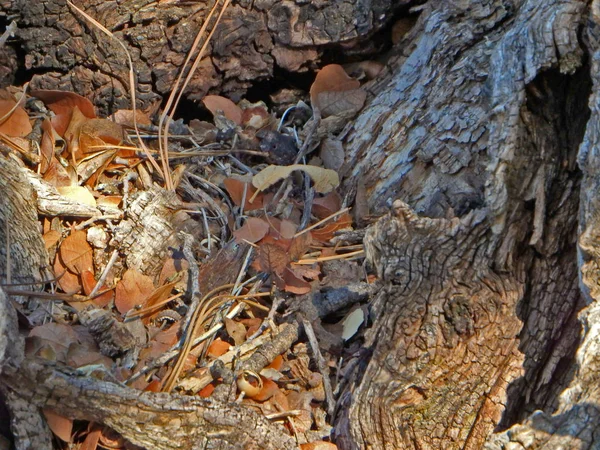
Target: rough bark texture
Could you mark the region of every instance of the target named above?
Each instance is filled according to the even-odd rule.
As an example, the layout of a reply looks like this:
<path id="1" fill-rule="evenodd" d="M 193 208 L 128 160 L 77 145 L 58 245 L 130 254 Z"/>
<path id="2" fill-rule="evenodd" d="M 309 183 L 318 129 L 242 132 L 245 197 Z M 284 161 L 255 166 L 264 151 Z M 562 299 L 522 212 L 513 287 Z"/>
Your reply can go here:
<path id="1" fill-rule="evenodd" d="M 299 2 L 272 0 L 249 1 L 242 0 L 230 6 L 214 35 L 207 56 L 203 58 L 186 92 L 189 100 L 200 100 L 211 88 L 238 99 L 254 82 L 272 78 L 275 68 L 297 72 L 318 68 L 320 59 L 327 46 L 345 44 L 348 48 L 389 22 L 392 12 L 410 1 L 370 0 L 353 1 L 345 0 Z M 32 80 L 32 88 L 74 90 L 94 100 L 104 113 L 129 106 L 127 60 L 123 51 L 117 44 L 88 23 L 62 0 L 13 0 L 5 12 L 18 17 L 19 28 L 18 35 L 26 54 L 25 67 L 39 72 Z M 137 76 L 140 107 L 148 108 L 169 93 L 196 35 L 212 6 L 213 2 L 158 2 L 151 0 L 116 0 L 108 1 L 86 0 L 74 3 L 101 23 L 126 44 L 134 62 Z"/>
<path id="2" fill-rule="evenodd" d="M 367 333 L 366 348 L 340 398 L 336 420 L 336 442 L 344 449 L 439 449 L 598 448 L 599 403 L 598 376 L 600 241 L 599 159 L 600 1 L 552 0 L 432 0 L 424 5 L 416 25 L 395 48 L 386 75 L 372 84 L 370 100 L 346 138 L 346 187 L 364 182 L 374 208 L 384 212 L 395 199 L 392 210 L 367 232 L 365 244 L 369 258 L 387 286 L 372 299 L 373 325 Z M 235 3 L 218 31 L 211 49 L 187 94 L 196 100 L 212 87 L 236 97 L 255 80 L 272 76 L 275 65 L 295 72 L 318 63 L 323 46 L 364 38 L 383 24 L 393 8 L 386 1 L 278 2 L 267 0 Z M 69 12 L 64 2 L 12 2 L 19 10 L 27 67 L 48 70 L 33 81 L 38 87 L 70 87 L 95 98 L 99 106 L 126 105 L 126 68 L 119 50 Z M 159 6 L 149 1 L 85 2 L 87 10 L 129 44 L 138 70 L 142 104 L 146 106 L 165 94 L 177 71 L 209 6 L 203 3 Z M 54 369 L 25 362 L 25 372 L 34 376 Z M 121 431 L 115 418 L 107 422 Z M 394 2 L 400 8 L 414 2 Z"/>

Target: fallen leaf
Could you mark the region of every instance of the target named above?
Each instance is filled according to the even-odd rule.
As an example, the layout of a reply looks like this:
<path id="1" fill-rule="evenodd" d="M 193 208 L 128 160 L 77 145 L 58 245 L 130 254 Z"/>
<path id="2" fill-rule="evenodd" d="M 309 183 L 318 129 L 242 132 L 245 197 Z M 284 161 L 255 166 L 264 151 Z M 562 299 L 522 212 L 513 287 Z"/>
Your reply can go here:
<path id="1" fill-rule="evenodd" d="M 0 132 L 12 137 L 24 137 L 31 133 L 32 128 L 28 114 L 21 106 L 16 107 L 11 113 L 11 111 L 17 103 L 14 99 L 10 98 L 6 99 L 0 99 L 0 119 L 7 117 L 2 121 L 0 121 Z"/>
<path id="2" fill-rule="evenodd" d="M 362 108 L 366 99 L 366 92 L 360 89 L 360 82 L 348 76 L 342 66 L 335 64 L 331 64 L 322 68 L 318 73 L 311 87 L 310 92 L 311 102 L 314 108 L 319 110 L 324 118 L 328 116 L 340 114 L 344 112 L 355 112 Z"/>
<path id="3" fill-rule="evenodd" d="M 62 234 L 55 230 L 51 230 L 46 233 L 43 236 L 45 247 L 47 250 L 51 248 L 57 244 L 60 239 L 61 235 Z"/>
<path id="4" fill-rule="evenodd" d="M 280 234 L 283 239 L 293 239 L 296 233 L 298 225 L 293 222 L 289 220 L 285 219 L 284 218 L 281 222 L 279 230 Z"/>
<path id="5" fill-rule="evenodd" d="M 53 323 L 48 323 L 33 328 L 29 333 L 28 338 L 37 338 L 41 339 L 41 344 L 47 344 L 54 350 L 55 356 L 55 360 L 61 362 L 65 363 L 68 350 L 71 344 L 78 343 L 78 337 L 72 327 L 63 324 Z M 30 354 L 31 349 L 28 349 L 27 354 Z"/>
<path id="6" fill-rule="evenodd" d="M 56 114 L 52 121 L 52 125 L 59 135 L 63 136 L 70 122 L 73 109 L 77 107 L 86 118 L 95 118 L 96 116 L 93 104 L 86 98 L 71 92 L 52 90 L 32 90 L 30 93 L 31 96 L 36 97 L 43 101 L 50 110 Z"/>
<path id="7" fill-rule="evenodd" d="M 281 275 L 289 262 L 289 257 L 286 251 L 280 247 L 274 244 L 267 244 L 269 243 L 260 245 L 258 252 L 258 260 L 262 271 L 269 274 L 273 273 Z"/>
<path id="8" fill-rule="evenodd" d="M 306 294 L 310 292 L 312 288 L 311 285 L 300 276 L 295 273 L 293 269 L 286 267 L 283 272 L 282 277 L 285 283 L 284 291 L 300 295 Z"/>
<path id="9" fill-rule="evenodd" d="M 295 170 L 301 170 L 307 173 L 314 181 L 314 189 L 320 193 L 329 193 L 339 185 L 339 177 L 336 171 L 314 166 L 296 164 L 288 166 L 279 166 L 271 165 L 267 167 L 253 177 L 252 183 L 259 191 L 263 191 L 275 183 L 286 178 Z"/>
<path id="10" fill-rule="evenodd" d="M 86 187 L 80 186 L 58 186 L 57 189 L 59 193 L 63 196 L 79 203 L 94 207 L 96 207 L 96 201 L 92 194 Z"/>
<path id="11" fill-rule="evenodd" d="M 66 364 L 75 368 L 92 365 L 101 365 L 110 371 L 113 364 L 113 360 L 97 351 L 92 350 L 88 347 L 77 343 L 74 343 L 69 346 L 66 358 Z"/>
<path id="12" fill-rule="evenodd" d="M 352 218 L 348 213 L 344 213 L 335 220 L 331 221 L 321 228 L 315 229 L 310 231 L 312 238 L 318 241 L 323 242 L 329 242 L 334 235 L 335 232 L 347 228 L 351 228 L 352 224 Z"/>
<path id="13" fill-rule="evenodd" d="M 69 271 L 65 265 L 62 261 L 58 252 L 57 252 L 54 263 L 53 267 L 54 275 L 58 278 L 57 283 L 62 291 L 68 294 L 74 294 L 80 292 L 82 288 L 81 282 L 79 276 Z"/>
<path id="14" fill-rule="evenodd" d="M 176 281 L 163 285 L 155 289 L 145 301 L 145 307 L 150 307 L 160 303 L 170 297 L 172 291 L 174 287 L 178 282 Z"/>
<path id="15" fill-rule="evenodd" d="M 322 441 L 314 441 L 310 443 L 300 444 L 300 450 L 338 450 L 338 447 L 334 444 L 330 442 Z"/>
<path id="16" fill-rule="evenodd" d="M 53 412 L 48 409 L 43 409 L 42 411 L 46 419 L 47 424 L 50 429 L 57 437 L 66 442 L 70 442 L 71 440 L 73 425 L 73 420 L 64 417 L 57 414 Z"/>
<path id="17" fill-rule="evenodd" d="M 308 232 L 295 237 L 292 241 L 288 249 L 288 254 L 291 261 L 295 261 L 299 259 L 307 252 L 309 248 L 312 243 L 312 233 Z"/>
<path id="18" fill-rule="evenodd" d="M 81 280 L 84 293 L 88 296 L 90 295 L 97 283 L 97 281 L 94 276 L 93 272 L 89 271 L 85 271 L 81 273 Z M 98 306 L 101 307 L 107 306 L 113 299 L 115 294 L 114 289 L 112 289 L 98 296 L 95 296 L 92 300 L 93 303 Z M 102 285 L 98 292 L 101 292 L 107 289 L 107 285 Z"/>
<path id="19" fill-rule="evenodd" d="M 330 216 L 341 209 L 342 203 L 342 199 L 337 192 L 332 192 L 322 197 L 318 197 L 313 200 L 313 207 L 312 211 L 318 219 L 323 219 Z"/>
<path id="20" fill-rule="evenodd" d="M 269 368 L 274 369 L 278 371 L 281 370 L 281 369 L 283 365 L 283 356 L 281 355 L 277 355 L 275 358 L 266 368 Z"/>
<path id="21" fill-rule="evenodd" d="M 244 189 L 246 189 L 246 193 L 244 207 L 244 211 L 251 211 L 261 209 L 263 208 L 263 195 L 260 194 L 255 197 L 257 190 L 251 183 L 246 183 L 235 178 L 227 178 L 222 181 L 231 198 L 237 207 L 241 205 L 244 193 Z M 254 200 L 250 203 L 250 198 L 254 198 Z"/>
<path id="22" fill-rule="evenodd" d="M 154 286 L 151 278 L 138 272 L 136 269 L 129 269 L 123 274 L 123 278 L 116 284 L 115 306 L 120 313 L 124 314 L 134 307 L 138 305 L 144 306 L 146 301 L 150 296 L 154 290 Z"/>
<path id="23" fill-rule="evenodd" d="M 219 338 L 212 341 L 207 350 L 207 354 L 213 357 L 217 358 L 228 352 L 231 346 L 229 343 L 224 341 Z"/>
<path id="24" fill-rule="evenodd" d="M 234 122 L 238 125 L 242 124 L 242 109 L 230 100 L 224 97 L 215 95 L 207 95 L 202 100 L 206 108 L 215 116 L 220 110 L 226 118 Z"/>
<path id="25" fill-rule="evenodd" d="M 355 335 L 360 327 L 363 323 L 365 319 L 364 311 L 359 307 L 350 313 L 343 319 L 342 323 L 343 327 L 342 338 L 345 342 Z"/>
<path id="26" fill-rule="evenodd" d="M 62 261 L 70 271 L 76 274 L 80 274 L 85 271 L 93 271 L 93 252 L 92 248 L 87 241 L 87 235 L 85 231 L 79 230 L 75 230 L 61 243 L 59 252 Z"/>
<path id="27" fill-rule="evenodd" d="M 246 329 L 244 325 L 240 323 L 229 318 L 225 317 L 224 321 L 227 332 L 229 336 L 233 339 L 236 346 L 242 344 L 245 340 L 246 333 Z"/>
<path id="28" fill-rule="evenodd" d="M 271 398 L 276 392 L 280 391 L 278 385 L 274 381 L 263 376 L 261 376 L 263 386 L 259 393 L 252 397 L 252 399 L 259 402 L 263 402 Z"/>
<path id="29" fill-rule="evenodd" d="M 215 385 L 212 383 L 210 383 L 198 392 L 198 395 L 203 398 L 207 398 L 211 396 L 215 388 Z"/>
<path id="30" fill-rule="evenodd" d="M 345 153 L 343 145 L 339 139 L 324 138 L 320 146 L 319 156 L 323 162 L 323 166 L 328 169 L 339 171 L 343 164 L 345 159 Z"/>
<path id="31" fill-rule="evenodd" d="M 238 242 L 242 242 L 245 240 L 252 243 L 255 243 L 259 241 L 266 235 L 269 230 L 269 224 L 264 220 L 260 218 L 249 217 L 241 228 L 235 230 L 233 234 Z"/>
<path id="32" fill-rule="evenodd" d="M 131 128 L 134 128 L 133 114 L 133 110 L 120 109 L 110 116 L 109 118 L 118 124 Z M 147 114 L 138 109 L 136 112 L 136 121 L 138 125 L 151 125 L 152 123 L 150 119 Z"/>
<path id="33" fill-rule="evenodd" d="M 125 137 L 125 134 L 122 126 L 107 119 L 89 119 L 80 127 L 80 148 L 84 154 L 97 152 L 103 150 L 100 148 L 92 148 L 96 145 L 117 145 L 121 144 Z"/>

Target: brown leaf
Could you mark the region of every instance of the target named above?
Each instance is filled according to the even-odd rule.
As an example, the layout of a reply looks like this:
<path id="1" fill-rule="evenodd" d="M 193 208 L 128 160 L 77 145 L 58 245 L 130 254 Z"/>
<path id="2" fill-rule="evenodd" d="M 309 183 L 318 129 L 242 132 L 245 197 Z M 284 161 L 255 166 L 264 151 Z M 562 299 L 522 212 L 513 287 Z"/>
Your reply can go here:
<path id="1" fill-rule="evenodd" d="M 54 263 L 53 268 L 54 273 L 55 277 L 59 278 L 57 282 L 59 286 L 62 291 L 68 294 L 74 294 L 80 292 L 82 288 L 82 285 L 79 276 L 69 271 L 62 261 L 58 252 L 57 252 Z"/>
<path id="2" fill-rule="evenodd" d="M 50 110 L 54 112 L 55 116 L 52 120 L 52 124 L 59 135 L 63 136 L 71 120 L 71 116 L 74 108 L 77 107 L 86 118 L 95 118 L 96 116 L 93 104 L 86 98 L 71 92 L 51 90 L 32 90 L 29 94 L 42 100 Z"/>
<path id="3" fill-rule="evenodd" d="M 242 126 L 252 128 L 256 130 L 261 129 L 266 126 L 269 122 L 271 118 L 266 106 L 263 102 L 262 104 L 252 106 L 244 109 L 242 113 Z"/>
<path id="4" fill-rule="evenodd" d="M 299 295 L 307 294 L 312 290 L 311 285 L 300 276 L 299 276 L 290 268 L 286 267 L 283 273 L 282 277 L 285 283 L 284 291 L 293 293 Z"/>
<path id="5" fill-rule="evenodd" d="M 50 429 L 57 437 L 66 442 L 70 442 L 71 440 L 73 425 L 73 420 L 66 418 L 55 413 L 48 409 L 43 409 L 42 411 L 46 419 L 47 424 Z"/>
<path id="6" fill-rule="evenodd" d="M 306 253 L 312 243 L 312 237 L 310 232 L 308 232 L 295 237 L 292 241 L 288 251 L 289 256 L 291 261 L 296 261 Z"/>
<path id="7" fill-rule="evenodd" d="M 338 447 L 334 444 L 330 442 L 322 441 L 314 441 L 310 443 L 300 444 L 300 450 L 338 450 Z"/>
<path id="8" fill-rule="evenodd" d="M 224 116 L 238 125 L 242 124 L 242 109 L 230 100 L 224 97 L 215 95 L 207 95 L 202 100 L 206 108 L 215 116 L 220 111 L 222 111 Z"/>
<path id="9" fill-rule="evenodd" d="M 285 219 L 284 218 L 281 222 L 279 230 L 280 234 L 283 239 L 293 239 L 293 238 L 296 233 L 298 225 L 289 220 Z"/>
<path id="10" fill-rule="evenodd" d="M 98 148 L 89 148 L 93 145 L 99 145 L 108 144 L 117 145 L 121 144 L 125 136 L 122 126 L 107 119 L 89 119 L 80 127 L 80 146 L 84 154 L 89 153 L 93 153 L 103 150 Z"/>
<path id="11" fill-rule="evenodd" d="M 227 178 L 223 180 L 225 188 L 231 197 L 236 206 L 241 206 L 244 190 L 246 188 L 246 195 L 244 207 L 244 211 L 251 211 L 263 208 L 263 200 L 264 196 L 261 194 L 257 195 L 251 204 L 249 200 L 253 198 L 257 190 L 251 183 L 246 183 L 235 178 Z"/>
<path id="12" fill-rule="evenodd" d="M 266 235 L 269 230 L 269 225 L 264 219 L 252 217 L 249 217 L 246 221 L 242 227 L 235 231 L 233 234 L 238 242 L 242 242 L 245 240 L 252 243 L 255 243 L 259 241 Z"/>
<path id="13" fill-rule="evenodd" d="M 360 82 L 348 76 L 342 66 L 336 64 L 332 64 L 324 67 L 319 71 L 311 87 L 310 92 L 311 101 L 313 108 L 321 111 L 322 117 L 338 113 L 346 107 L 356 106 L 362 95 L 357 92 L 347 94 L 352 91 L 359 91 Z M 343 100 L 347 96 L 352 98 Z M 362 102 L 361 107 L 364 103 L 364 98 Z"/>
<path id="14" fill-rule="evenodd" d="M 286 251 L 277 245 L 268 243 L 260 245 L 258 252 L 258 260 L 262 271 L 269 274 L 273 273 L 281 275 L 289 262 L 289 257 Z"/>
<path id="15" fill-rule="evenodd" d="M 145 302 L 145 307 L 150 307 L 161 302 L 169 297 L 173 288 L 177 283 L 177 281 L 163 285 L 159 287 L 152 292 Z"/>
<path id="16" fill-rule="evenodd" d="M 18 106 L 4 121 L 0 123 L 0 132 L 12 137 L 24 137 L 31 133 L 32 128 L 28 114 L 21 106 Z M 9 99 L 0 99 L 0 119 L 7 115 L 17 103 L 13 98 Z"/>
<path id="17" fill-rule="evenodd" d="M 55 230 L 51 230 L 46 233 L 43 236 L 45 247 L 47 250 L 51 248 L 55 245 L 57 244 L 60 239 L 61 235 L 62 234 Z"/>
<path id="18" fill-rule="evenodd" d="M 114 120 L 117 124 L 131 128 L 134 128 L 133 115 L 133 110 L 120 109 L 108 118 Z M 151 125 L 152 123 L 150 119 L 147 114 L 138 109 L 136 112 L 136 121 L 138 125 Z"/>
<path id="19" fill-rule="evenodd" d="M 113 361 L 109 358 L 101 354 L 100 352 L 91 350 L 89 347 L 76 343 L 74 343 L 69 346 L 66 358 L 67 365 L 76 368 L 91 365 L 101 365 L 110 371 L 112 367 Z"/>
<path id="20" fill-rule="evenodd" d="M 240 323 L 229 318 L 225 317 L 224 321 L 228 335 L 234 340 L 236 346 L 242 344 L 245 340 L 246 333 L 246 329 L 244 325 Z"/>
<path id="21" fill-rule="evenodd" d="M 92 291 L 97 283 L 93 273 L 90 271 L 84 271 L 81 275 L 81 280 L 83 288 L 85 294 L 89 296 Z M 113 300 L 115 293 L 113 288 L 111 290 L 93 298 L 92 301 L 96 306 L 102 307 L 106 306 Z M 98 292 L 103 291 L 107 289 L 107 285 L 102 285 Z"/>
<path id="22" fill-rule="evenodd" d="M 318 93 L 318 102 L 321 112 L 322 117 L 325 118 L 331 116 L 351 116 L 363 108 L 367 95 L 365 91 L 361 89 L 355 89 L 355 90 L 340 92 L 332 92 L 330 91 Z"/>
<path id="23" fill-rule="evenodd" d="M 134 307 L 138 305 L 144 306 L 146 301 L 154 291 L 154 287 L 151 278 L 138 272 L 136 269 L 129 269 L 124 274 L 122 279 L 118 282 L 116 286 L 115 305 L 120 313 L 124 314 Z"/>
<path id="24" fill-rule="evenodd" d="M 322 142 L 320 146 L 319 156 L 323 162 L 323 166 L 328 169 L 339 171 L 344 162 L 345 156 L 345 152 L 341 141 L 338 139 L 325 138 Z"/>
<path id="25" fill-rule="evenodd" d="M 313 212 L 317 218 L 322 219 L 330 216 L 341 209 L 342 201 L 341 197 L 336 192 L 332 192 L 322 197 L 318 197 L 313 200 Z"/>
<path id="26" fill-rule="evenodd" d="M 79 230 L 75 230 L 64 240 L 60 246 L 60 254 L 62 261 L 72 273 L 81 274 L 84 270 L 93 271 L 93 252 L 92 247 L 88 244 L 86 232 Z"/>
<path id="27" fill-rule="evenodd" d="M 343 230 L 341 229 L 351 228 L 352 224 L 352 218 L 348 213 L 344 213 L 337 218 L 337 220 L 330 222 L 321 228 L 310 231 L 312 238 L 318 241 L 322 242 L 326 242 L 330 241 L 336 231 Z"/>
<path id="28" fill-rule="evenodd" d="M 39 338 L 43 344 L 50 346 L 54 351 L 56 361 L 65 362 L 69 346 L 74 343 L 78 343 L 78 337 L 72 327 L 63 324 L 53 323 L 49 323 L 33 328 L 30 332 L 28 338 Z M 26 353 L 30 354 L 31 349 L 28 349 Z"/>

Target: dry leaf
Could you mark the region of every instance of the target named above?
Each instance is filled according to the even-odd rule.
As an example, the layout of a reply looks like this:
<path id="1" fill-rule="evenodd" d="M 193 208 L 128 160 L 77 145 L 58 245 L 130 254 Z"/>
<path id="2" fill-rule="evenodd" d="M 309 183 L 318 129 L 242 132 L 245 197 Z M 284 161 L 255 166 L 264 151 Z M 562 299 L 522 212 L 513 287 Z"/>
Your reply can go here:
<path id="1" fill-rule="evenodd" d="M 346 341 L 355 335 L 358 330 L 363 323 L 365 319 L 364 311 L 359 307 L 350 313 L 343 319 L 342 323 L 343 327 L 342 338 L 345 342 Z"/>
<path id="2" fill-rule="evenodd" d="M 366 98 L 366 93 L 360 89 L 360 82 L 348 76 L 342 66 L 336 64 L 332 64 L 324 67 L 319 71 L 311 87 L 310 92 L 311 101 L 313 108 L 319 110 L 324 118 L 328 116 L 350 111 L 358 111 L 363 105 Z"/>
<path id="3" fill-rule="evenodd" d="M 342 200 L 340 196 L 337 192 L 332 192 L 322 197 L 318 197 L 313 200 L 313 212 L 317 218 L 324 219 L 330 216 L 340 210 L 342 205 Z"/>
<path id="4" fill-rule="evenodd" d="M 92 248 L 87 241 L 87 233 L 81 230 L 75 230 L 63 241 L 60 247 L 60 256 L 62 261 L 70 271 L 76 274 L 80 274 L 85 271 L 93 271 L 93 252 Z"/>
<path id="5" fill-rule="evenodd" d="M 93 272 L 89 271 L 85 271 L 81 273 L 81 280 L 84 293 L 88 296 L 90 295 L 97 283 L 97 281 L 94 276 Z M 95 297 L 91 301 L 97 306 L 102 307 L 107 306 L 113 299 L 115 294 L 113 289 L 112 289 L 100 295 Z M 101 292 L 107 289 L 107 285 L 102 285 L 98 292 Z"/>
<path id="6" fill-rule="evenodd" d="M 245 240 L 252 243 L 255 243 L 259 241 L 266 235 L 269 230 L 269 224 L 264 220 L 260 218 L 250 217 L 246 220 L 244 225 L 233 233 L 237 241 L 241 243 Z"/>
<path id="7" fill-rule="evenodd" d="M 297 165 L 281 166 L 270 165 L 254 176 L 252 180 L 253 185 L 261 192 L 280 180 L 288 177 L 293 170 L 301 170 L 307 173 L 314 181 L 314 189 L 320 193 L 329 193 L 339 185 L 339 177 L 336 171 L 314 166 L 295 164 Z"/>
<path id="8" fill-rule="evenodd" d="M 80 186 L 58 186 L 57 189 L 59 193 L 63 196 L 79 203 L 94 207 L 96 207 L 96 201 L 92 194 L 86 187 Z"/>
<path id="9" fill-rule="evenodd" d="M 59 278 L 57 282 L 59 286 L 62 291 L 68 294 L 73 294 L 77 293 L 81 291 L 81 282 L 79 276 L 69 271 L 65 265 L 62 261 L 59 253 L 57 252 L 54 263 L 53 268 L 54 273 L 55 277 Z"/>
<path id="10" fill-rule="evenodd" d="M 352 218 L 348 213 L 344 213 L 337 218 L 337 220 L 330 222 L 321 228 L 310 231 L 312 238 L 318 241 L 322 242 L 326 242 L 330 241 L 336 231 L 343 230 L 341 229 L 351 228 L 352 224 Z"/>
<path id="11" fill-rule="evenodd" d="M 241 205 L 244 192 L 246 188 L 246 194 L 244 206 L 244 211 L 251 211 L 263 208 L 263 200 L 264 196 L 259 194 L 254 199 L 252 203 L 248 201 L 253 198 L 257 190 L 252 184 L 244 182 L 235 178 L 225 178 L 223 183 L 232 200 L 237 206 Z"/>
<path id="12" fill-rule="evenodd" d="M 31 355 L 33 351 L 37 353 L 42 346 L 49 346 L 53 351 L 54 355 L 53 360 L 61 362 L 65 362 L 69 346 L 74 343 L 78 343 L 78 337 L 72 327 L 63 324 L 53 323 L 48 323 L 32 329 L 29 334 L 27 343 L 26 354 Z M 33 337 L 39 339 L 33 348 L 29 345 Z"/>
<path id="13" fill-rule="evenodd" d="M 154 291 L 154 286 L 151 278 L 138 272 L 134 269 L 129 269 L 124 274 L 122 279 L 118 282 L 116 286 L 115 305 L 120 313 L 124 314 L 134 307 L 138 305 L 144 306 L 146 301 Z"/>
<path id="14" fill-rule="evenodd" d="M 28 114 L 21 106 L 18 106 L 4 121 L 0 123 L 0 132 L 12 137 L 24 137 L 31 133 L 32 128 Z M 0 119 L 6 116 L 17 103 L 14 99 L 10 98 L 11 99 L 0 99 Z"/>
<path id="15" fill-rule="evenodd" d="M 57 244 L 60 239 L 61 235 L 62 234 L 55 230 L 51 230 L 46 233 L 43 236 L 45 247 L 47 250 L 51 248 L 55 245 Z"/>
<path id="16" fill-rule="evenodd" d="M 57 437 L 66 442 L 70 442 L 71 440 L 73 425 L 73 420 L 64 417 L 57 414 L 53 412 L 48 409 L 43 409 L 42 411 L 46 419 L 47 424 L 50 429 Z"/>
<path id="17" fill-rule="evenodd" d="M 89 119 L 80 127 L 80 145 L 83 153 L 93 153 L 103 150 L 99 148 L 89 148 L 95 145 L 101 145 L 105 144 L 120 145 L 124 139 L 125 135 L 122 126 L 107 119 Z"/>
<path id="18" fill-rule="evenodd" d="M 238 346 L 244 342 L 246 334 L 246 329 L 244 325 L 240 323 L 226 317 L 225 316 L 224 320 L 227 332 L 229 336 L 233 339 L 236 346 Z"/>
<path id="19" fill-rule="evenodd" d="M 267 400 L 276 394 L 280 390 L 277 384 L 272 380 L 261 375 L 262 384 L 263 386 L 259 393 L 252 397 L 252 399 L 259 402 L 263 402 Z"/>
<path id="20" fill-rule="evenodd" d="M 330 442 L 322 441 L 315 441 L 310 443 L 300 444 L 300 450 L 338 450 L 338 447 L 334 444 Z"/>
<path id="21" fill-rule="evenodd" d="M 325 138 L 320 145 L 320 149 L 319 156 L 323 162 L 324 167 L 332 170 L 339 171 L 344 162 L 345 156 L 345 152 L 341 141 L 338 139 Z"/>
<path id="22" fill-rule="evenodd" d="M 32 90 L 29 94 L 42 100 L 50 110 L 54 112 L 55 116 L 52 120 L 52 124 L 57 133 L 63 137 L 71 120 L 71 116 L 74 108 L 77 107 L 86 118 L 95 118 L 96 116 L 93 104 L 86 98 L 72 92 L 49 90 Z"/>
<path id="23" fill-rule="evenodd" d="M 339 92 L 323 92 L 318 95 L 318 101 L 322 117 L 325 118 L 333 116 L 351 117 L 363 107 L 366 100 L 367 93 L 361 89 L 356 89 L 351 91 Z"/>
<path id="24" fill-rule="evenodd" d="M 217 358 L 224 354 L 228 352 L 231 346 L 229 343 L 224 341 L 219 338 L 217 338 L 210 344 L 207 350 L 207 354 L 213 357 Z"/>
<path id="25" fill-rule="evenodd" d="M 300 276 L 295 273 L 293 269 L 286 267 L 283 273 L 282 277 L 285 283 L 284 291 L 289 292 L 299 295 L 308 294 L 311 290 L 311 285 Z"/>
<path id="26" fill-rule="evenodd" d="M 133 110 L 120 109 L 113 114 L 108 118 L 119 124 L 130 128 L 134 128 L 133 114 Z M 153 124 L 147 114 L 138 109 L 136 112 L 136 121 L 138 125 L 143 125 L 148 126 Z"/>
<path id="27" fill-rule="evenodd" d="M 202 100 L 207 109 L 215 116 L 220 111 L 222 111 L 224 116 L 238 125 L 242 124 L 242 109 L 230 100 L 224 97 L 215 95 L 207 95 Z"/>
<path id="28" fill-rule="evenodd" d="M 286 219 L 285 219 L 281 221 L 281 223 L 279 229 L 280 234 L 283 239 L 293 239 L 296 233 L 298 225 L 291 221 Z"/>
<path id="29" fill-rule="evenodd" d="M 277 245 L 267 243 L 260 246 L 258 252 L 258 260 L 262 271 L 269 274 L 273 273 L 281 275 L 289 262 L 289 257 L 286 251 Z"/>
<path id="30" fill-rule="evenodd" d="M 273 369 L 279 371 L 280 371 L 283 365 L 283 356 L 279 355 L 275 357 L 275 358 L 269 365 L 264 368 L 268 368 Z"/>
<path id="31" fill-rule="evenodd" d="M 169 297 L 174 287 L 178 283 L 175 281 L 164 285 L 159 287 L 152 292 L 145 302 L 145 307 L 150 307 L 161 302 Z"/>

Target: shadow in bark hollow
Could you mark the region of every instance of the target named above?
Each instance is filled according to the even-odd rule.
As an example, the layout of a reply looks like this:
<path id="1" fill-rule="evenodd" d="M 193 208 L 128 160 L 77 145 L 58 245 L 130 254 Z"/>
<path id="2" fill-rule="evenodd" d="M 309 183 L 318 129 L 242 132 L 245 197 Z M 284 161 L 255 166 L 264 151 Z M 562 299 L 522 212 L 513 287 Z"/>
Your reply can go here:
<path id="1" fill-rule="evenodd" d="M 544 189 L 546 193 L 542 236 L 535 237 L 535 226 L 530 226 L 531 231 L 525 240 L 529 263 L 526 291 L 518 309 L 518 316 L 523 322 L 519 349 L 525 356 L 523 376 L 511 383 L 507 391 L 507 406 L 498 430 L 505 429 L 521 421 L 534 411 L 540 409 L 548 413 L 554 412 L 558 405 L 558 397 L 574 376 L 576 365 L 573 360 L 581 337 L 581 325 L 576 315 L 584 305 L 579 291 L 576 249 L 581 173 L 577 165 L 577 155 L 590 114 L 588 102 L 591 91 L 590 67 L 587 63 L 572 75 L 562 75 L 555 68 L 541 73 L 526 88 L 527 101 L 521 112 L 521 118 L 540 165 L 545 165 Z M 534 193 L 524 204 L 524 216 L 534 223 L 537 197 Z M 536 172 L 536 167 L 529 168 Z"/>

